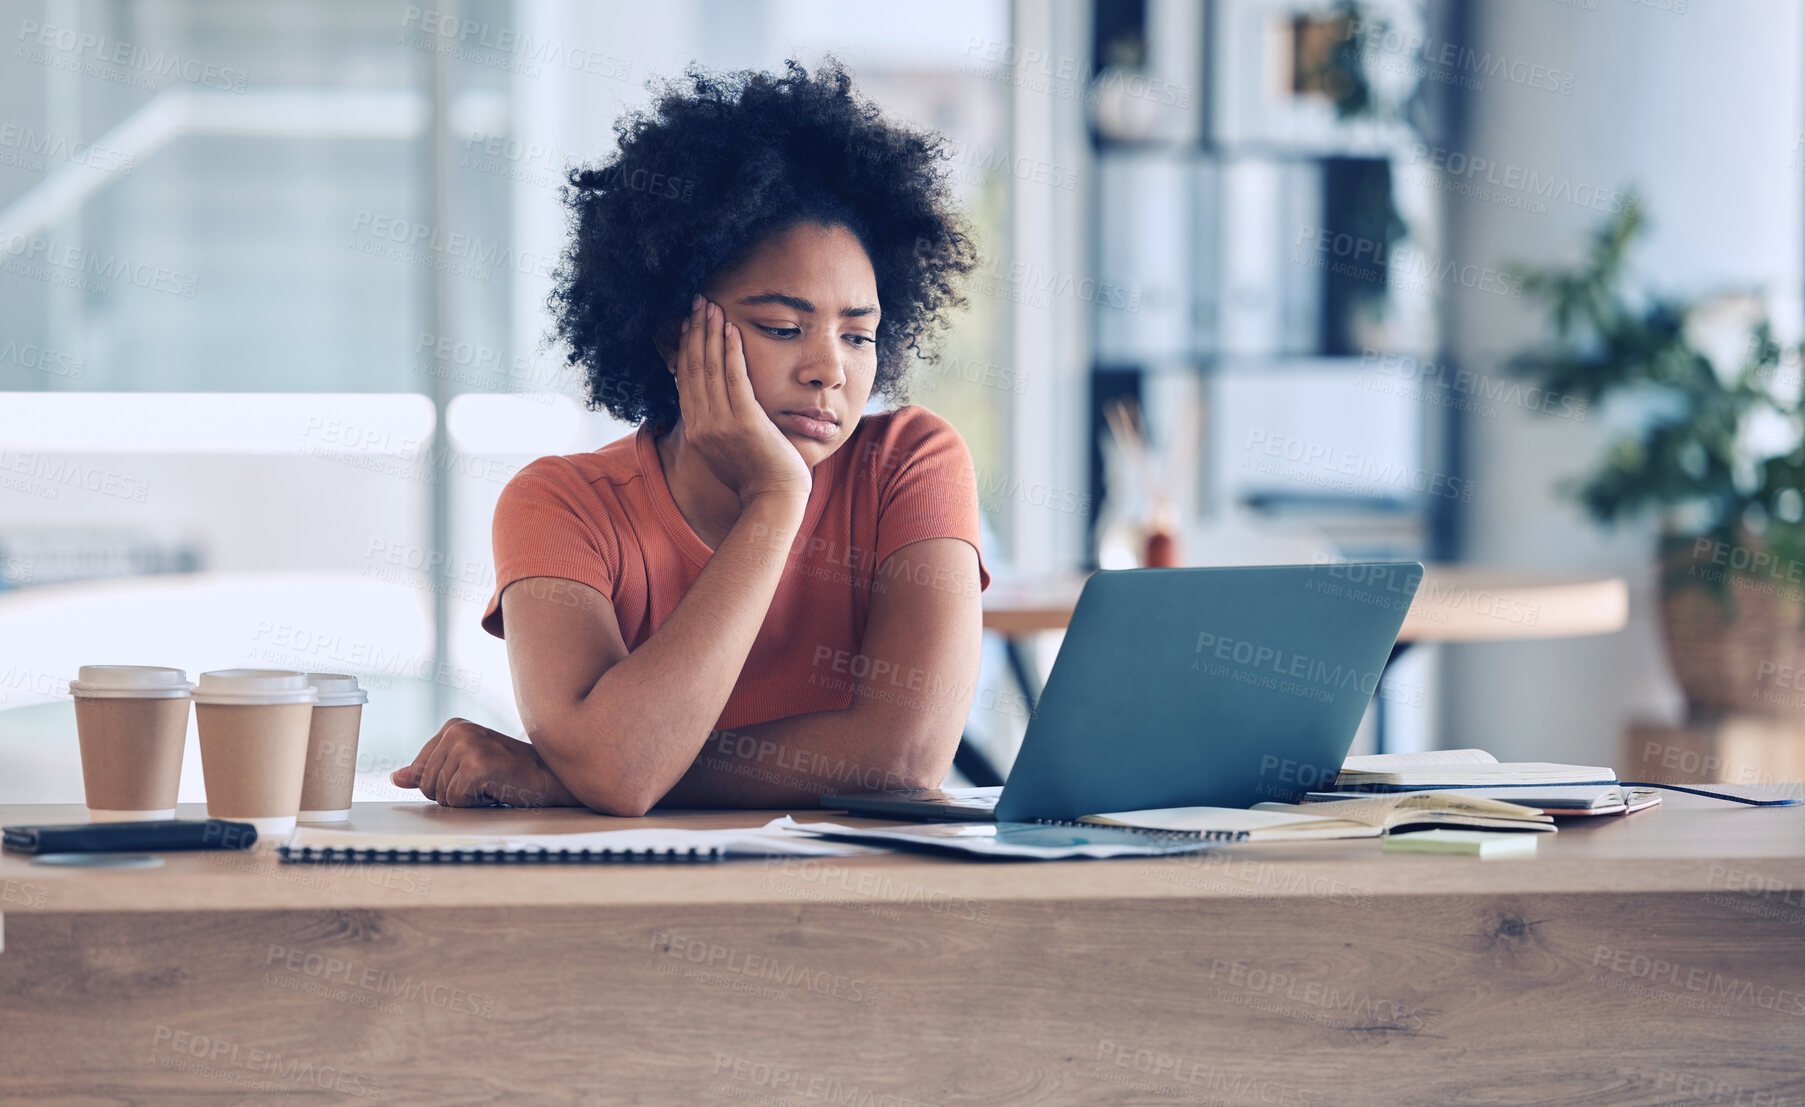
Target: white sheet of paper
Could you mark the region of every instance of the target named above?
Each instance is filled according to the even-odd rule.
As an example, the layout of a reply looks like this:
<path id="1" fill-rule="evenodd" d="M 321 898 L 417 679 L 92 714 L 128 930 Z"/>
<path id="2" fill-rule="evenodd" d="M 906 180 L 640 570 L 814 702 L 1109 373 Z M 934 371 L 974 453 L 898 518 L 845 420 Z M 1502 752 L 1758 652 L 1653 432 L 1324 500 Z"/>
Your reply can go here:
<path id="1" fill-rule="evenodd" d="M 1199 851 L 1227 843 L 1198 840 L 1161 840 L 1156 838 L 1120 841 L 1134 833 L 1123 828 L 1100 825 L 1084 827 L 1016 823 L 922 824 L 903 827 L 859 828 L 829 823 L 810 823 L 785 827 L 794 832 L 844 834 L 866 842 L 950 848 L 975 855 L 1045 860 L 1096 859 L 1129 856 L 1161 856 Z M 1016 838 L 1020 841 L 999 840 L 999 835 Z"/>
<path id="2" fill-rule="evenodd" d="M 781 824 L 795 823 L 785 816 L 759 827 L 701 830 L 647 827 L 619 830 L 539 835 L 387 834 L 297 826 L 286 843 L 292 848 L 336 849 L 463 850 L 513 850 L 542 851 L 611 849 L 617 851 L 719 849 L 729 856 L 848 856 L 884 852 L 876 848 L 785 833 Z"/>
<path id="3" fill-rule="evenodd" d="M 1301 826 L 1338 821 L 1334 816 L 1284 811 L 1195 806 L 1186 807 L 1100 813 L 1089 818 L 1110 819 L 1113 824 L 1173 831 L 1243 830 L 1252 831 L 1282 826 Z"/>
<path id="4" fill-rule="evenodd" d="M 1342 767 L 1344 771 L 1383 772 L 1426 766 L 1465 765 L 1496 763 L 1496 757 L 1484 750 L 1468 748 L 1461 749 L 1422 751 L 1402 753 L 1347 756 Z"/>

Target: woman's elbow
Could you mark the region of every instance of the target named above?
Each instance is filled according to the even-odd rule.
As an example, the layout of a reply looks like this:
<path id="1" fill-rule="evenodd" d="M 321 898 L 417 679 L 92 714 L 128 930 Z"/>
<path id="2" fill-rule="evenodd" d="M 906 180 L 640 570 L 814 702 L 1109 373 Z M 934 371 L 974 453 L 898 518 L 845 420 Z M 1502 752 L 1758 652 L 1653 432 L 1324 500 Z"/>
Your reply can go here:
<path id="1" fill-rule="evenodd" d="M 645 815 L 659 797 L 642 788 L 637 789 L 616 783 L 613 787 L 594 786 L 584 787 L 566 780 L 566 786 L 585 807 L 597 814 L 619 817 L 639 817 Z"/>
<path id="2" fill-rule="evenodd" d="M 566 785 L 577 799 L 594 813 L 618 817 L 641 817 L 661 798 L 661 794 L 643 785 L 637 785 L 618 774 L 608 773 L 602 781 L 590 780 L 583 781 L 581 786 L 567 781 Z"/>
<path id="3" fill-rule="evenodd" d="M 585 806 L 593 812 L 600 815 L 635 818 L 644 816 L 653 804 L 631 797 L 598 797 L 584 800 Z"/>
<path id="4" fill-rule="evenodd" d="M 648 787 L 634 784 L 627 773 L 614 766 L 598 763 L 609 744 L 605 741 L 576 742 L 570 728 L 553 725 L 529 727 L 528 738 L 539 751 L 546 766 L 578 802 L 595 813 L 620 817 L 638 817 L 644 815 L 660 798 Z"/>
<path id="5" fill-rule="evenodd" d="M 902 744 L 901 753 L 892 763 L 887 777 L 897 783 L 885 786 L 905 789 L 924 790 L 938 789 L 944 782 L 951 768 L 958 742 L 962 739 L 962 734 L 956 734 L 949 743 L 944 735 L 917 735 Z"/>

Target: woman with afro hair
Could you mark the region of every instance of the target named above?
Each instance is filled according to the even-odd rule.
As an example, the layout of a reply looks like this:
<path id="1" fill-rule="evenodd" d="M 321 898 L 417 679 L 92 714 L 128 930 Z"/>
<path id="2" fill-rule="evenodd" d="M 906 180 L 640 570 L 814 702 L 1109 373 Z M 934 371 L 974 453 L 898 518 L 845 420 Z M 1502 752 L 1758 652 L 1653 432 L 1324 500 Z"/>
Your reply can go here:
<path id="1" fill-rule="evenodd" d="M 505 640 L 526 742 L 453 718 L 393 780 L 445 805 L 582 805 L 610 815 L 641 815 L 653 806 L 810 807 L 828 790 L 939 786 L 950 765 L 977 681 L 983 586 L 976 479 L 965 444 L 946 421 L 918 406 L 866 415 L 871 396 L 900 400 L 909 364 L 923 358 L 977 259 L 941 176 L 942 138 L 888 122 L 831 57 L 811 76 L 793 60 L 784 73 L 708 74 L 695 65 L 660 90 L 651 108 L 616 121 L 617 152 L 600 165 L 572 169 L 564 192 L 572 233 L 550 298 L 557 334 L 587 376 L 590 403 L 638 426 L 638 432 L 589 453 L 538 459 L 503 490 L 492 522 L 497 584 L 482 625 Z"/>

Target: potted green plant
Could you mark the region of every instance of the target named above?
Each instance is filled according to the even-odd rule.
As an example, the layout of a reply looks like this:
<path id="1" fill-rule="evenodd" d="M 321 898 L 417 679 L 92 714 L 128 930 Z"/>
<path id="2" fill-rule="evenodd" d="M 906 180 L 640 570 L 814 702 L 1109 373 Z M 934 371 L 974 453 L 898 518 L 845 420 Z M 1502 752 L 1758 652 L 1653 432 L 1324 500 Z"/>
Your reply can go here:
<path id="1" fill-rule="evenodd" d="M 1805 667 L 1805 431 L 1799 348 L 1777 343 L 1762 299 L 1750 292 L 1729 292 L 1689 302 L 1630 290 L 1626 263 L 1631 247 L 1645 228 L 1645 209 L 1632 193 L 1620 212 L 1597 231 L 1582 263 L 1574 269 L 1516 269 L 1526 295 L 1548 305 L 1554 341 L 1513 358 L 1508 368 L 1556 396 L 1572 397 L 1593 411 L 1606 398 L 1630 404 L 1639 428 L 1616 436 L 1593 471 L 1562 486 L 1604 525 L 1650 515 L 1658 520 L 1662 627 L 1667 653 L 1695 721 L 1737 713 L 1805 719 L 1805 693 L 1793 689 Z"/>

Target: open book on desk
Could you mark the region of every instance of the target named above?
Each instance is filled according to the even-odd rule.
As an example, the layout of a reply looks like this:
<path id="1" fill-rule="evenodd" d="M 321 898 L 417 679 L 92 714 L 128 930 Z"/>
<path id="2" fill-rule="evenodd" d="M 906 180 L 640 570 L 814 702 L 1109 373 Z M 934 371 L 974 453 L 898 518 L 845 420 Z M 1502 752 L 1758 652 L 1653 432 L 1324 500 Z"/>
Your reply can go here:
<path id="1" fill-rule="evenodd" d="M 1480 788 L 1519 785 L 1618 785 L 1618 776 L 1613 768 L 1540 762 L 1499 762 L 1492 754 L 1480 749 L 1461 749 L 1347 757 L 1333 786 L 1335 791 L 1377 792 L 1456 788 Z"/>
<path id="2" fill-rule="evenodd" d="M 1259 803 L 1250 808 L 1189 807 L 1106 813 L 1082 817 L 1078 822 L 1257 841 L 1273 841 L 1377 837 L 1399 828 L 1432 826 L 1554 832 L 1553 819 L 1537 809 L 1499 800 L 1457 793 L 1421 792 L 1404 794 L 1362 795 L 1333 802 L 1302 805 Z"/>
<path id="3" fill-rule="evenodd" d="M 1611 784 L 1607 785 L 1511 785 L 1463 788 L 1457 793 L 1411 792 L 1393 792 L 1388 795 L 1454 794 L 1506 801 L 1553 816 L 1596 816 L 1632 813 L 1660 804 L 1660 793 L 1652 788 Z M 1310 810 L 1321 804 L 1373 797 L 1375 793 L 1352 791 L 1308 792 L 1305 797 L 1305 809 Z"/>
<path id="4" fill-rule="evenodd" d="M 1805 783 L 1740 784 L 1727 782 L 1687 783 L 1657 781 L 1621 781 L 1612 768 L 1536 762 L 1499 763 L 1492 754 L 1476 748 L 1348 757 L 1330 792 L 1390 792 L 1435 789 L 1493 789 L 1517 786 L 1616 786 L 1624 791 L 1614 799 L 1623 802 L 1617 810 L 1613 798 L 1587 804 L 1588 813 L 1626 813 L 1652 805 L 1647 793 L 1656 789 L 1679 791 L 1751 806 L 1781 806 L 1805 804 Z M 1554 796 L 1543 807 L 1549 811 L 1560 805 L 1560 797 Z M 1572 809 L 1555 813 L 1583 813 Z M 1521 802 L 1531 802 L 1525 792 Z"/>

